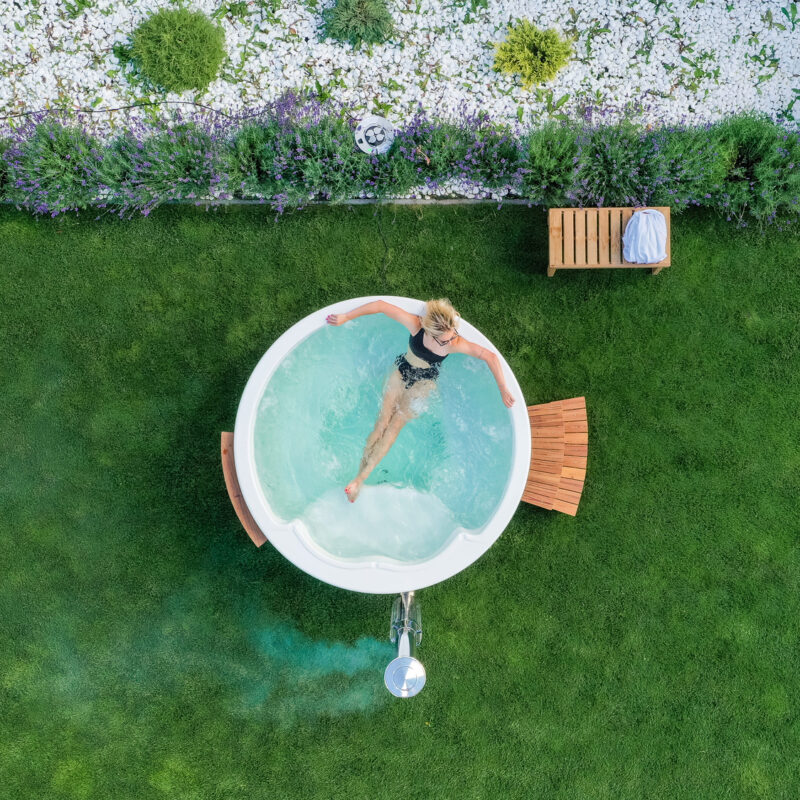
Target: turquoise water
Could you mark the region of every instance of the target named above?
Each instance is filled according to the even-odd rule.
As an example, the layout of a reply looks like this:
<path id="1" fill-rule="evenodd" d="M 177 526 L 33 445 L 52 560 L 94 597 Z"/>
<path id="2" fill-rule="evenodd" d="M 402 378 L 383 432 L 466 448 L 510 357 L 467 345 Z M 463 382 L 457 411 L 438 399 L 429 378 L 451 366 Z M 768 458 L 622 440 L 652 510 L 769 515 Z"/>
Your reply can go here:
<path id="1" fill-rule="evenodd" d="M 356 476 L 366 440 L 380 412 L 383 389 L 396 355 L 407 350 L 408 332 L 402 325 L 382 315 L 369 315 L 337 327 L 326 327 L 313 333 L 290 352 L 272 376 L 261 399 L 255 425 L 255 457 L 258 476 L 269 505 L 283 520 L 303 519 L 316 543 L 333 555 L 352 560 L 382 555 L 406 562 L 429 559 L 447 543 L 456 527 L 479 529 L 491 518 L 505 491 L 511 467 L 513 441 L 510 411 L 503 404 L 489 366 L 476 358 L 455 354 L 443 362 L 437 389 L 431 393 L 420 416 L 405 425 L 391 450 L 369 477 L 355 503 L 347 501 L 343 488 Z"/>

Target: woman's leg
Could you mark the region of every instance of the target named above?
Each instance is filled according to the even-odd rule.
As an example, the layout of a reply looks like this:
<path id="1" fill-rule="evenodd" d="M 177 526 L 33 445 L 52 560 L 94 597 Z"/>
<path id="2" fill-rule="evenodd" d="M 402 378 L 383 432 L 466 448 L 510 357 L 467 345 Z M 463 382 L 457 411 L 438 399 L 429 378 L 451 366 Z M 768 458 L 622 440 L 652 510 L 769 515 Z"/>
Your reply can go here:
<path id="1" fill-rule="evenodd" d="M 394 443 L 400 431 L 409 419 L 402 411 L 398 410 L 391 418 L 382 435 L 365 455 L 362 461 L 359 475 L 344 489 L 350 502 L 354 502 L 358 495 L 362 485 L 369 475 L 386 454 Z"/>
<path id="2" fill-rule="evenodd" d="M 365 477 L 361 477 L 369 463 L 374 464 L 367 470 L 366 475 L 370 473 L 377 462 L 373 462 L 373 451 L 378 441 L 385 433 L 390 422 L 394 417 L 399 408 L 402 395 L 404 391 L 404 383 L 400 371 L 395 369 L 389 377 L 383 397 L 382 406 L 372 432 L 368 436 L 359 469 L 359 475 L 344 489 L 351 502 L 355 500 Z"/>
<path id="3" fill-rule="evenodd" d="M 404 386 L 400 371 L 395 369 L 388 379 L 382 402 L 382 407 L 380 411 L 373 430 L 368 436 L 362 460 L 362 466 L 367 458 L 368 454 L 385 430 L 391 418 L 398 409 Z"/>
<path id="4" fill-rule="evenodd" d="M 418 415 L 415 405 L 423 401 L 435 385 L 433 381 L 425 380 L 418 382 L 405 390 L 401 380 L 399 394 L 393 396 L 391 405 L 387 405 L 386 398 L 389 393 L 387 389 L 381 416 L 388 407 L 386 423 L 371 444 L 369 439 L 361 462 L 359 474 L 344 490 L 352 503 L 357 497 L 363 483 L 393 445 L 400 431 L 408 420 Z M 370 437 L 378 431 L 381 417 Z"/>

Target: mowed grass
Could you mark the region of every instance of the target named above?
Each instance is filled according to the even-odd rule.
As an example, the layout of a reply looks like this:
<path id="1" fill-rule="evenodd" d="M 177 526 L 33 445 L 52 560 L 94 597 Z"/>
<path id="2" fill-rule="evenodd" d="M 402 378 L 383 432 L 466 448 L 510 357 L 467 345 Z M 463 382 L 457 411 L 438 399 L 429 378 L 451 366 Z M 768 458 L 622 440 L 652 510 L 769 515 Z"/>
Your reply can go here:
<path id="1" fill-rule="evenodd" d="M 0 211 L 1 288 L 0 609 L 0 795 L 10 798 L 300 799 L 641 798 L 793 798 L 800 794 L 800 524 L 797 517 L 800 488 L 800 235 L 739 231 L 710 215 L 683 215 L 673 221 L 673 267 L 654 278 L 644 271 L 563 272 L 547 280 L 544 213 L 524 208 L 322 209 L 274 220 L 261 208 L 212 212 L 172 207 L 130 222 L 92 220 L 93 215 L 38 221 L 11 208 Z M 418 654 L 428 670 L 428 686 L 412 701 L 393 700 L 382 686 L 391 597 L 347 593 L 306 576 L 268 545 L 256 551 L 239 526 L 226 495 L 219 462 L 219 432 L 232 429 L 239 397 L 258 358 L 288 326 L 327 303 L 374 293 L 447 297 L 501 349 L 519 379 L 527 404 L 586 395 L 590 436 L 588 480 L 577 519 L 522 505 L 501 538 L 480 561 L 447 582 L 421 591 L 426 636 Z"/>

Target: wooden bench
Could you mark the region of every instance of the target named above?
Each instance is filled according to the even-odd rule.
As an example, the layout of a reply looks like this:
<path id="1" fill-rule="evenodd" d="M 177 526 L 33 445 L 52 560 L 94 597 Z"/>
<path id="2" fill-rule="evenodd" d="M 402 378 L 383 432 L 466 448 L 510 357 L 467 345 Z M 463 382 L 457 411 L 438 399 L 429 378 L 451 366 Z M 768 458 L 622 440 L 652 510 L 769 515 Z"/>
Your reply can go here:
<path id="1" fill-rule="evenodd" d="M 251 539 L 258 548 L 266 542 L 267 538 L 257 525 L 246 504 L 242 495 L 236 474 L 233 445 L 233 432 L 221 432 L 221 455 L 223 472 L 228 493 L 238 518 Z"/>
<path id="2" fill-rule="evenodd" d="M 615 208 L 568 208 L 550 209 L 548 218 L 549 238 L 549 264 L 547 274 L 551 278 L 558 269 L 616 268 L 651 268 L 654 275 L 671 264 L 671 235 L 669 207 L 652 207 L 664 214 L 667 228 L 666 259 L 654 264 L 629 263 L 624 259 L 622 237 L 629 220 L 635 211 L 644 209 Z"/>
<path id="3" fill-rule="evenodd" d="M 585 396 L 528 407 L 532 440 L 531 463 L 529 474 L 522 500 L 549 510 L 555 510 L 574 516 L 577 512 L 585 480 L 588 452 L 588 427 Z"/>

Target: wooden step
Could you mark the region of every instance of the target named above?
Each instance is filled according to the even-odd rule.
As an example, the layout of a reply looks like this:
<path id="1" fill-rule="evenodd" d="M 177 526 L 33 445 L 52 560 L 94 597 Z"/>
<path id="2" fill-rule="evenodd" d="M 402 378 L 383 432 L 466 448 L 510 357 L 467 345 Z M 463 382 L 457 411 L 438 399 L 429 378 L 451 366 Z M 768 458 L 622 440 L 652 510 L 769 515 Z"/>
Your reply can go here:
<path id="1" fill-rule="evenodd" d="M 221 455 L 223 472 L 228 493 L 238 518 L 247 533 L 256 546 L 260 548 L 268 539 L 258 526 L 248 508 L 243 498 L 236 474 L 233 445 L 233 432 L 221 432 Z"/>
<path id="2" fill-rule="evenodd" d="M 532 445 L 530 469 L 522 500 L 549 510 L 555 510 L 574 516 L 576 515 L 584 484 L 588 451 L 588 426 L 585 397 L 578 397 L 528 407 Z"/>

